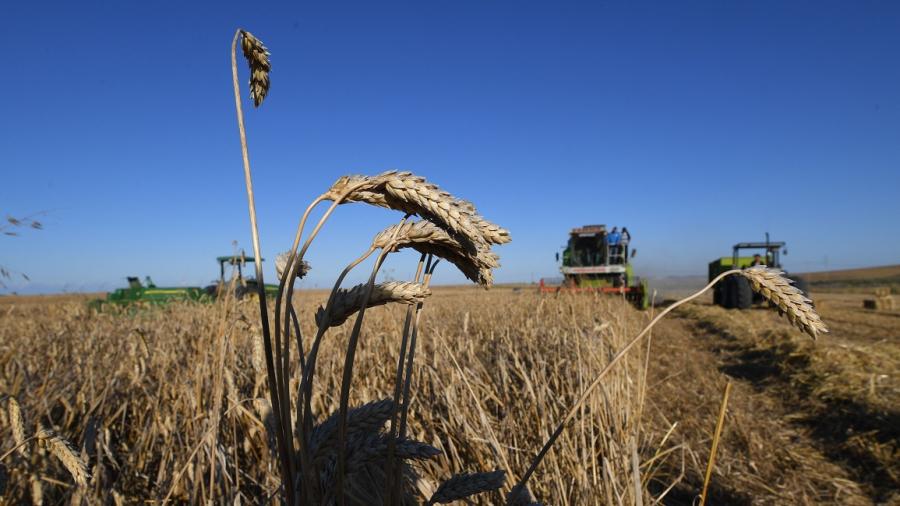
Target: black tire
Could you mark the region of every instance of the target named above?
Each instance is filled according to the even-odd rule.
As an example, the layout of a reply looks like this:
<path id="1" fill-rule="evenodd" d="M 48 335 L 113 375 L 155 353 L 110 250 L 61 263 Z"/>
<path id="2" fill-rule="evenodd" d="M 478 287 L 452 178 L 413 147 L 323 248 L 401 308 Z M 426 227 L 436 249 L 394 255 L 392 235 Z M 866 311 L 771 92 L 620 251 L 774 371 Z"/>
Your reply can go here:
<path id="1" fill-rule="evenodd" d="M 713 304 L 721 306 L 722 304 L 722 283 L 717 283 L 713 288 Z"/>
<path id="2" fill-rule="evenodd" d="M 733 282 L 734 298 L 735 303 L 734 308 L 743 310 L 751 308 L 753 303 L 753 292 L 749 280 L 743 276 L 735 275 L 731 278 L 734 278 Z"/>
<path id="3" fill-rule="evenodd" d="M 734 308 L 736 303 L 736 292 L 734 282 L 735 275 L 729 275 L 720 282 L 721 288 L 721 305 L 723 308 L 730 309 Z"/>

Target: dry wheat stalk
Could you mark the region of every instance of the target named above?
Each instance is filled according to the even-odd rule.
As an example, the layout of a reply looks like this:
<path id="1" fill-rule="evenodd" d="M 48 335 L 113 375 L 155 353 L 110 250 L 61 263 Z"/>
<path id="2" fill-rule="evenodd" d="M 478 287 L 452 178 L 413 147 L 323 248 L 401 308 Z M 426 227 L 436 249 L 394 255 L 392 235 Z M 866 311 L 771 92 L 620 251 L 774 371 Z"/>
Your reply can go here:
<path id="1" fill-rule="evenodd" d="M 764 266 L 757 266 L 740 271 L 740 274 L 749 280 L 754 290 L 777 306 L 782 314 L 786 315 L 792 323 L 815 339 L 819 333 L 828 333 L 827 328 L 811 304 L 811 300 L 805 297 L 801 290 L 792 285 L 792 281 L 784 276 L 782 271 Z"/>
<path id="2" fill-rule="evenodd" d="M 86 486 L 88 479 L 88 472 L 85 464 L 66 440 L 61 437 L 51 430 L 40 428 L 35 436 L 39 443 L 45 446 L 63 465 L 67 469 L 78 486 Z"/>
<path id="3" fill-rule="evenodd" d="M 334 295 L 334 299 L 326 317 L 326 309 L 320 306 L 315 315 L 316 322 L 319 327 L 325 326 L 330 327 L 338 326 L 345 322 L 348 318 L 360 310 L 366 294 L 367 284 L 360 284 L 348 289 L 339 289 Z M 387 282 L 373 285 L 371 295 L 366 304 L 367 308 L 395 302 L 411 304 L 421 302 L 432 292 L 422 284 L 406 282 Z"/>
<path id="4" fill-rule="evenodd" d="M 372 248 L 387 248 L 391 243 L 393 238 L 393 250 L 410 247 L 424 254 L 432 254 L 453 263 L 468 279 L 488 287 L 492 284 L 492 269 L 499 267 L 499 257 L 487 248 L 477 248 L 474 253 L 465 248 L 442 228 L 426 219 L 415 222 L 408 222 L 389 227 L 375 236 L 372 244 Z"/>
<path id="5" fill-rule="evenodd" d="M 250 92 L 250 96 L 257 108 L 262 103 L 266 96 L 270 87 L 269 76 L 271 69 L 271 64 L 269 58 L 270 54 L 262 42 L 250 33 L 242 30 L 241 48 L 248 63 L 250 74 L 249 86 Z"/>
<path id="6" fill-rule="evenodd" d="M 9 416 L 9 420 L 14 440 L 17 446 L 17 451 L 22 457 L 27 457 L 27 449 L 25 445 L 26 438 L 25 429 L 25 423 L 21 408 L 17 401 L 12 395 L 7 398 Z"/>
<path id="7" fill-rule="evenodd" d="M 442 483 L 430 498 L 426 505 L 439 504 L 444 504 L 467 498 L 473 495 L 489 491 L 497 490 L 505 484 L 506 475 L 505 471 L 501 470 L 490 472 L 464 473 L 455 475 Z"/>

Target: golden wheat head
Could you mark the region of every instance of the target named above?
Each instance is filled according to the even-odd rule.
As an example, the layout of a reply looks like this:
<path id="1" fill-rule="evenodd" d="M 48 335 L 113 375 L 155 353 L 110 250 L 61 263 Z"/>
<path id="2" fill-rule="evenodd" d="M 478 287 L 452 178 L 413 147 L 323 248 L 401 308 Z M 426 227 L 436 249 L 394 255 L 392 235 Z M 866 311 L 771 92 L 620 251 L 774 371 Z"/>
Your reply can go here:
<path id="1" fill-rule="evenodd" d="M 277 278 L 280 280 L 283 276 L 291 256 L 291 252 L 284 252 L 276 256 L 275 265 Z M 305 260 L 301 260 L 300 268 L 297 273 L 297 278 L 301 279 L 308 273 L 311 268 L 310 264 Z"/>
<path id="2" fill-rule="evenodd" d="M 363 303 L 368 284 L 361 284 L 349 289 L 341 289 L 336 292 L 330 312 L 326 319 L 326 310 L 320 306 L 317 311 L 315 317 L 318 326 L 326 325 L 330 327 L 339 326 L 360 309 Z M 405 303 L 409 304 L 421 302 L 432 293 L 429 289 L 420 283 L 402 282 L 391 282 L 375 284 L 372 289 L 371 295 L 368 299 L 366 307 L 371 307 L 393 303 Z"/>
<path id="3" fill-rule="evenodd" d="M 248 63 L 250 74 L 249 86 L 250 92 L 250 96 L 254 103 L 255 107 L 259 107 L 267 95 L 270 86 L 269 75 L 271 68 L 271 64 L 269 59 L 270 53 L 260 40 L 248 32 L 241 30 L 241 45 L 242 51 Z"/>
<path id="4" fill-rule="evenodd" d="M 754 290 L 778 307 L 781 313 L 787 316 L 792 323 L 815 339 L 819 333 L 828 333 L 827 328 L 811 304 L 811 300 L 804 296 L 801 290 L 794 286 L 792 281 L 784 276 L 782 271 L 764 266 L 757 266 L 742 270 L 741 274 L 749 280 Z"/>
<path id="5" fill-rule="evenodd" d="M 405 248 L 412 248 L 421 253 L 433 255 L 451 262 L 469 279 L 486 287 L 490 287 L 492 283 L 492 269 L 499 267 L 499 257 L 488 248 L 477 248 L 473 251 L 466 249 L 444 229 L 426 219 L 414 222 L 409 221 L 389 227 L 375 236 L 371 245 L 375 248 L 385 248 L 390 247 L 394 250 Z"/>
<path id="6" fill-rule="evenodd" d="M 388 208 L 419 216 L 435 223 L 444 228 L 469 248 L 485 248 L 492 244 L 502 244 L 510 241 L 509 232 L 479 216 L 471 203 L 457 198 L 422 177 L 408 172 L 389 171 L 375 176 L 344 176 L 338 179 L 324 195 L 328 199 L 334 200 L 351 188 L 355 188 L 344 200 L 350 202 L 365 202 L 376 206 Z"/>
<path id="7" fill-rule="evenodd" d="M 17 446 L 17 451 L 22 457 L 27 457 L 27 449 L 24 444 L 26 439 L 25 424 L 21 408 L 14 396 L 7 397 L 9 420 L 14 440 Z"/>
<path id="8" fill-rule="evenodd" d="M 45 429 L 39 429 L 35 436 L 39 443 L 43 445 L 60 461 L 70 474 L 78 486 L 86 486 L 88 479 L 88 473 L 86 464 L 76 453 L 68 442 L 51 430 Z"/>

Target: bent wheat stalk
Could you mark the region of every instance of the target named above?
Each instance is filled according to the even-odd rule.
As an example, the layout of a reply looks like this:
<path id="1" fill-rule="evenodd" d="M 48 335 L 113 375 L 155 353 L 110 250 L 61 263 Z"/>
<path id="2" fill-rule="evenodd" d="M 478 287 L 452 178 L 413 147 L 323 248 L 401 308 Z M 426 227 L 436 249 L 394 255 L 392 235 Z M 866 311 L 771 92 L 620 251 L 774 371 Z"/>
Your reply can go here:
<path id="1" fill-rule="evenodd" d="M 807 298 L 797 295 L 800 291 L 791 285 L 791 281 L 783 277 L 781 271 L 764 267 L 758 267 L 742 270 L 730 270 L 722 273 L 696 293 L 674 303 L 662 311 L 634 338 L 618 352 L 593 380 L 566 414 L 525 473 L 513 489 L 513 493 L 523 490 L 527 482 L 547 453 L 559 437 L 567 425 L 612 368 L 618 364 L 631 349 L 638 344 L 661 319 L 676 308 L 697 298 L 727 276 L 732 275 L 741 275 L 748 278 L 755 289 L 768 300 L 776 304 L 793 322 L 815 339 L 818 332 L 828 332 L 826 327 L 810 304 Z"/>
<path id="2" fill-rule="evenodd" d="M 235 33 L 231 47 L 232 81 L 240 140 L 251 227 L 261 324 L 266 360 L 267 373 L 272 407 L 280 415 L 275 417 L 276 425 L 275 430 L 278 442 L 283 484 L 289 503 L 294 505 L 295 499 L 293 483 L 293 467 L 282 415 L 283 411 L 282 404 L 281 390 L 276 373 L 264 285 L 261 254 L 247 138 L 239 89 L 236 52 L 238 40 L 243 37 L 242 46 L 246 55 L 249 49 L 252 59 L 248 56 L 248 63 L 251 68 L 251 94 L 254 99 L 255 106 L 259 106 L 268 90 L 268 65 L 265 65 L 265 81 L 261 79 L 262 64 L 268 62 L 267 52 L 260 42 L 242 29 L 238 29 Z M 254 75 L 257 80 L 257 87 L 253 86 Z M 279 342 L 274 344 L 277 351 Z M 287 397 L 284 402 L 290 402 Z M 254 64 L 258 67 L 255 71 Z"/>

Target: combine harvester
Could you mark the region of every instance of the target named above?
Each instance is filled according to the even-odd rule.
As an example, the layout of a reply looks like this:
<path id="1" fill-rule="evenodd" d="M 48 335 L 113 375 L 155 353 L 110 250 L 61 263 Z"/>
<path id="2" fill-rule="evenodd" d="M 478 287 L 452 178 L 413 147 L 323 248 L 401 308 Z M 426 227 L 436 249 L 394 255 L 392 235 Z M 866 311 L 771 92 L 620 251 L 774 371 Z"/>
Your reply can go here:
<path id="1" fill-rule="evenodd" d="M 129 285 L 127 288 L 119 288 L 107 294 L 105 299 L 96 299 L 89 302 L 89 306 L 100 311 L 104 305 L 131 306 L 159 305 L 177 301 L 211 302 L 226 292 L 233 282 L 235 296 L 240 299 L 246 296 L 255 296 L 257 288 L 256 280 L 252 278 L 244 279 L 241 268 L 248 262 L 254 262 L 254 258 L 241 255 L 221 256 L 216 259 L 220 266 L 220 275 L 217 283 L 202 287 L 195 286 L 181 287 L 157 287 L 147 275 L 143 283 L 136 277 L 127 277 Z M 226 264 L 237 269 L 237 275 L 234 281 L 226 281 L 225 276 Z M 276 296 L 278 289 L 278 285 L 265 284 L 265 292 L 267 296 Z"/>
<path id="2" fill-rule="evenodd" d="M 649 294 L 646 282 L 635 276 L 629 260 L 634 254 L 629 255 L 629 244 L 610 245 L 605 225 L 588 225 L 572 229 L 567 245 L 563 251 L 560 272 L 564 275 L 561 280 L 540 279 L 539 289 L 541 293 L 582 292 L 590 292 L 622 295 L 640 309 L 646 309 L 649 305 Z M 557 252 L 557 263 L 561 257 Z"/>

